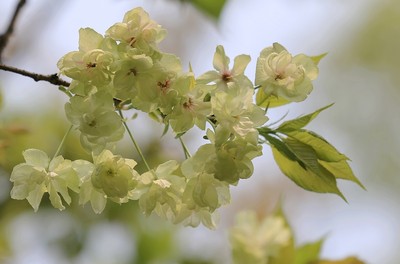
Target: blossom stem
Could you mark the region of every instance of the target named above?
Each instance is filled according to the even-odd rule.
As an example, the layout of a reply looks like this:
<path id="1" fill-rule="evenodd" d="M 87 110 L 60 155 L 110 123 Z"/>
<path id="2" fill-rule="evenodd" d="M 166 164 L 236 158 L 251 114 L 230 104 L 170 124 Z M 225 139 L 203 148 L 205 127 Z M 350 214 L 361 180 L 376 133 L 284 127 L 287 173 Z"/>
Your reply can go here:
<path id="1" fill-rule="evenodd" d="M 178 137 L 184 152 L 186 160 L 187 159 L 191 157 L 191 155 L 188 149 L 181 136 Z"/>
<path id="2" fill-rule="evenodd" d="M 125 119 L 121 110 L 122 109 L 118 109 L 118 112 L 122 119 L 124 125 L 135 148 L 142 160 L 146 167 L 148 171 L 151 171 L 150 167 L 147 162 L 142 152 L 133 135 L 131 131 L 127 125 Z"/>
<path id="3" fill-rule="evenodd" d="M 63 146 L 68 135 L 72 129 L 73 125 L 71 125 L 65 134 L 53 157 L 53 159 L 57 157 L 59 154 L 61 150 L 61 149 Z"/>

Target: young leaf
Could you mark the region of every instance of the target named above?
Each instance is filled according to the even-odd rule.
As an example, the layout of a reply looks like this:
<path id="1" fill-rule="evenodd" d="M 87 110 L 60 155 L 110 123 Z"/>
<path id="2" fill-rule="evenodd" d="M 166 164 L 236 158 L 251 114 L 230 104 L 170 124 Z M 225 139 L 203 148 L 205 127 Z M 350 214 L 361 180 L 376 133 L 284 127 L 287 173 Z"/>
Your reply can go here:
<path id="1" fill-rule="evenodd" d="M 365 188 L 362 184 L 356 177 L 353 173 L 352 169 L 351 168 L 348 164 L 346 160 L 342 160 L 338 162 L 329 162 L 321 160 L 318 162 L 325 168 L 332 173 L 335 177 L 340 179 L 349 180 L 358 184 L 361 188 L 365 189 Z"/>
<path id="2" fill-rule="evenodd" d="M 291 151 L 303 162 L 312 170 L 317 174 L 326 173 L 326 170 L 337 179 L 343 179 L 352 181 L 359 185 L 361 188 L 365 189 L 361 182 L 356 178 L 347 162 L 348 158 L 339 152 L 330 144 L 325 139 L 310 131 L 302 130 L 287 133 L 289 138 L 286 142 Z M 307 148 L 311 148 L 313 150 L 307 150 Z M 312 168 L 318 169 L 316 171 Z M 321 165 L 323 169 L 321 171 Z M 315 156 L 312 154 L 315 153 Z"/>
<path id="3" fill-rule="evenodd" d="M 289 103 L 292 101 L 289 101 L 281 97 L 277 97 L 273 95 L 269 95 L 265 94 L 265 93 L 261 87 L 260 89 L 258 89 L 256 96 L 256 104 L 259 106 L 263 107 L 267 107 L 271 108 L 281 106 Z"/>
<path id="4" fill-rule="evenodd" d="M 293 161 L 297 161 L 303 167 L 305 166 L 288 147 L 286 144 L 279 139 L 268 134 L 262 134 L 267 141 L 274 147 L 280 151 L 282 153 L 288 158 Z"/>
<path id="5" fill-rule="evenodd" d="M 321 239 L 316 242 L 306 244 L 296 249 L 294 264 L 309 264 L 318 261 L 322 245 L 324 241 L 325 240 Z"/>
<path id="6" fill-rule="evenodd" d="M 308 169 L 303 168 L 298 162 L 290 160 L 282 153 L 276 148 L 272 146 L 273 155 L 275 160 L 283 173 L 296 183 L 296 184 L 304 189 L 311 191 L 322 193 L 332 193 L 336 194 L 345 199 L 337 187 L 335 177 L 328 174 L 318 175 L 312 171 Z"/>
<path id="7" fill-rule="evenodd" d="M 319 164 L 317 155 L 314 149 L 311 147 L 297 140 L 288 138 L 284 141 L 289 148 L 304 165 L 305 163 L 306 169 L 310 170 L 319 176 L 329 178 L 331 177 L 334 178 L 334 175 L 333 175 L 327 170 L 322 166 Z"/>
<path id="8" fill-rule="evenodd" d="M 314 112 L 304 116 L 291 120 L 287 121 L 283 123 L 276 129 L 278 132 L 285 133 L 301 129 L 302 128 L 312 121 L 315 117 L 317 117 L 319 113 L 333 105 L 333 103 L 317 110 Z"/>
<path id="9" fill-rule="evenodd" d="M 321 59 L 325 57 L 328 53 L 324 53 L 316 56 L 312 56 L 311 58 L 316 65 L 318 65 Z"/>
<path id="10" fill-rule="evenodd" d="M 219 19 L 221 13 L 226 2 L 226 0 L 182 0 L 188 2 L 189 2 L 195 6 L 196 8 L 215 19 Z"/>
<path id="11" fill-rule="evenodd" d="M 341 153 L 333 146 L 322 137 L 310 131 L 304 130 L 297 130 L 299 131 L 294 131 L 286 133 L 290 138 L 293 138 L 313 148 L 315 151 L 319 160 L 331 162 L 337 162 L 343 160 L 349 160 L 345 155 Z"/>

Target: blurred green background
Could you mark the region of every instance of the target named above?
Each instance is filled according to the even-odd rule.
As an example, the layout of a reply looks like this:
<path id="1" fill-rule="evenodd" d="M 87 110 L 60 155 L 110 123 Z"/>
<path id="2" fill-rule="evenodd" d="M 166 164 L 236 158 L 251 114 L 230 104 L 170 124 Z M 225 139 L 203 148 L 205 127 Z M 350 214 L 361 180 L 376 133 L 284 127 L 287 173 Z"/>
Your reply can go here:
<path id="1" fill-rule="evenodd" d="M 16 26 L 16 31 L 4 54 L 3 63 L 44 74 L 55 73 L 57 60 L 66 53 L 77 49 L 79 27 L 91 27 L 101 33 L 114 23 L 121 20 L 126 11 L 137 6 L 143 6 L 155 20 L 168 30 L 168 35 L 162 46 L 165 51 L 177 54 L 187 68 L 190 61 L 196 76 L 212 68 L 212 58 L 216 45 L 223 44 L 230 59 L 242 53 L 251 55 L 252 59 L 247 71 L 248 76 L 254 76 L 256 58 L 261 49 L 278 41 L 294 54 L 303 53 L 314 56 L 328 51 L 328 55 L 320 64 L 320 75 L 308 100 L 299 104 L 292 104 L 270 112 L 270 120 L 276 120 L 286 113 L 291 117 L 310 112 L 332 102 L 336 104 L 314 121 L 310 128 L 325 137 L 353 160 L 351 164 L 356 174 L 366 187 L 366 192 L 354 184 L 341 182 L 340 187 L 350 203 L 345 203 L 338 197 L 307 192 L 299 188 L 281 174 L 273 161 L 269 149 L 265 147 L 263 156 L 256 160 L 255 175 L 232 189 L 232 204 L 222 209 L 220 227 L 214 232 L 201 227 L 194 229 L 171 225 L 154 217 L 146 218 L 139 213 L 134 202 L 122 205 L 108 204 L 104 214 L 97 215 L 73 202 L 70 208 L 62 212 L 52 208 L 45 197 L 38 213 L 34 213 L 26 201 L 14 201 L 9 199 L 10 184 L 8 180 L 12 167 L 22 161 L 21 151 L 27 148 L 38 148 L 53 154 L 68 126 L 63 111 L 64 104 L 67 98 L 52 85 L 5 72 L 0 72 L 0 85 L 2 96 L 0 118 L 0 262 L 15 263 L 230 263 L 227 231 L 232 224 L 235 212 L 244 209 L 254 209 L 260 212 L 270 212 L 280 200 L 296 235 L 297 242 L 301 243 L 327 237 L 322 254 L 325 258 L 343 258 L 349 255 L 356 255 L 367 263 L 396 264 L 400 256 L 400 230 L 398 222 L 400 215 L 399 169 L 400 143 L 397 133 L 399 129 L 400 76 L 398 63 L 400 59 L 400 2 L 396 0 L 324 0 L 268 0 L 193 1 L 185 0 L 103 0 L 73 1 L 29 0 Z M 147 155 L 154 164 L 169 157 L 180 158 L 180 148 L 169 134 L 160 142 L 162 127 L 153 124 L 140 115 L 131 125 Z M 77 134 L 69 137 L 62 154 L 69 159 L 89 157 L 80 147 Z M 17 1 L 3 0 L 0 4 L 0 31 L 4 31 Z M 186 136 L 193 153 L 198 146 L 201 134 L 197 131 Z M 128 157 L 136 158 L 129 142 L 119 144 L 119 152 Z"/>

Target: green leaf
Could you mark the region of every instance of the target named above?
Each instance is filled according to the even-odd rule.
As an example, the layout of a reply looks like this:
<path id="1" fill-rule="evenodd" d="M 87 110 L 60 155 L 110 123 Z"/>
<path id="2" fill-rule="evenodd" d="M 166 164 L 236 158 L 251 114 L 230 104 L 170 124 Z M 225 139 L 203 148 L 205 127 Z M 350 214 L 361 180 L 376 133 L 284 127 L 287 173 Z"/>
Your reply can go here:
<path id="1" fill-rule="evenodd" d="M 312 56 L 310 57 L 315 64 L 318 65 L 321 59 L 325 57 L 328 53 L 324 53 L 316 56 Z"/>
<path id="2" fill-rule="evenodd" d="M 318 175 L 329 177 L 334 177 L 331 173 L 322 166 L 320 165 L 318 161 L 318 157 L 314 149 L 311 147 L 297 140 L 288 138 L 284 141 L 289 148 L 296 156 L 299 160 L 300 160 L 305 164 L 306 168 L 312 171 Z"/>
<path id="3" fill-rule="evenodd" d="M 313 148 L 319 160 L 331 162 L 336 162 L 349 159 L 345 155 L 341 153 L 333 146 L 323 138 L 313 132 L 305 130 L 299 130 L 295 131 L 286 133 L 290 138 L 293 138 Z"/>
<path id="4" fill-rule="evenodd" d="M 280 125 L 276 130 L 279 132 L 283 133 L 287 133 L 293 131 L 298 130 L 302 128 L 311 122 L 314 118 L 318 116 L 319 113 L 333 105 L 333 103 L 317 110 L 314 112 L 304 116 L 291 120 L 285 122 Z"/>
<path id="5" fill-rule="evenodd" d="M 307 190 L 320 193 L 332 193 L 336 194 L 345 199 L 337 187 L 335 178 L 330 172 L 325 169 L 320 165 L 318 167 L 318 162 L 312 156 L 314 155 L 310 151 L 310 149 L 304 148 L 304 150 L 297 148 L 293 151 L 293 143 L 290 149 L 295 153 L 298 158 L 304 162 L 306 168 L 302 167 L 297 161 L 294 161 L 286 157 L 286 155 L 276 148 L 272 146 L 273 155 L 275 160 L 281 171 L 299 186 Z"/>
<path id="6" fill-rule="evenodd" d="M 286 144 L 279 139 L 275 137 L 268 134 L 262 134 L 267 141 L 274 147 L 278 150 L 288 158 L 293 161 L 297 161 L 303 168 L 304 166 L 304 165 L 288 147 Z"/>
<path id="7" fill-rule="evenodd" d="M 346 160 L 342 160 L 338 162 L 329 162 L 320 160 L 319 163 L 325 168 L 332 173 L 335 177 L 340 179 L 349 180 L 358 184 L 361 188 L 366 189 L 353 173 L 353 172 Z"/>
<path id="8" fill-rule="evenodd" d="M 296 250 L 294 264 L 308 264 L 313 263 L 316 261 L 318 261 L 322 245 L 324 241 L 325 240 L 321 239 L 316 242 L 306 244 L 300 247 Z"/>
<path id="9" fill-rule="evenodd" d="M 269 95 L 265 94 L 265 93 L 261 87 L 260 89 L 258 89 L 256 96 L 256 104 L 259 106 L 263 107 L 267 107 L 271 108 L 281 106 L 287 104 L 292 102 L 288 100 L 281 97 L 280 98 L 273 95 Z"/>
<path id="10" fill-rule="evenodd" d="M 329 143 L 325 139 L 311 131 L 304 130 L 294 131 L 286 134 L 290 137 L 283 142 L 282 142 L 274 137 L 270 136 L 272 130 L 266 130 L 260 129 L 260 135 L 264 136 L 270 143 L 288 158 L 291 160 L 299 162 L 299 165 L 306 169 L 310 169 L 318 175 L 327 173 L 332 175 L 337 179 L 349 180 L 358 184 L 361 188 L 366 189 L 353 173 L 351 168 L 347 162 L 348 158 L 346 156 L 339 152 Z"/>
<path id="11" fill-rule="evenodd" d="M 215 19 L 219 19 L 219 18 L 224 6 L 225 6 L 226 0 L 180 0 L 184 2 L 189 2 L 195 6 L 196 8 Z"/>

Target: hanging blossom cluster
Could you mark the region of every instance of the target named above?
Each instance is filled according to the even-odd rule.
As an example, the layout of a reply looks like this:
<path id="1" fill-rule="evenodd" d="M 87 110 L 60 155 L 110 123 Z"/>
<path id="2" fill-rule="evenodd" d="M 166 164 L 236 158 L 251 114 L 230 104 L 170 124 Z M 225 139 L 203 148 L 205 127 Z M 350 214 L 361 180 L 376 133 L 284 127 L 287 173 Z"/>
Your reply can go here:
<path id="1" fill-rule="evenodd" d="M 292 56 L 285 48 L 276 43 L 262 51 L 257 61 L 256 75 L 254 84 L 244 73 L 251 58 L 247 55 L 236 56 L 232 68 L 223 47 L 217 46 L 213 61 L 214 69 L 196 78 L 192 71 L 184 72 L 179 57 L 160 51 L 158 45 L 167 32 L 159 25 L 141 8 L 136 8 L 126 13 L 122 21 L 110 27 L 104 36 L 89 28 L 79 29 L 79 50 L 68 53 L 58 61 L 59 72 L 73 80 L 67 91 L 71 97 L 65 106 L 66 115 L 75 130 L 79 131 L 82 146 L 93 155 L 93 161 L 78 160 L 70 161 L 58 155 L 51 159 L 43 151 L 32 149 L 24 151 L 25 163 L 17 165 L 12 172 L 11 181 L 15 184 L 10 195 L 15 199 L 26 199 L 36 211 L 44 193 L 48 193 L 53 206 L 61 210 L 71 202 L 69 191 L 79 193 L 79 204 L 90 203 L 95 213 L 101 213 L 109 200 L 120 204 L 137 199 L 142 212 L 148 215 L 154 213 L 175 223 L 196 226 L 201 223 L 210 228 L 214 228 L 216 224 L 215 211 L 230 202 L 230 186 L 237 185 L 240 179 L 248 179 L 253 173 L 252 159 L 263 154 L 258 128 L 267 123 L 266 109 L 253 102 L 257 88 L 264 96 L 279 97 L 291 102 L 303 101 L 313 88 L 311 81 L 317 77 L 318 71 L 317 65 L 311 58 L 304 55 Z M 126 129 L 122 111 L 126 109 L 135 109 L 149 114 L 172 129 L 178 138 L 195 126 L 205 131 L 209 143 L 202 145 L 192 157 L 185 151 L 187 158 L 182 164 L 172 159 L 140 175 L 135 169 L 136 161 L 113 154 L 115 143 L 122 139 Z"/>

